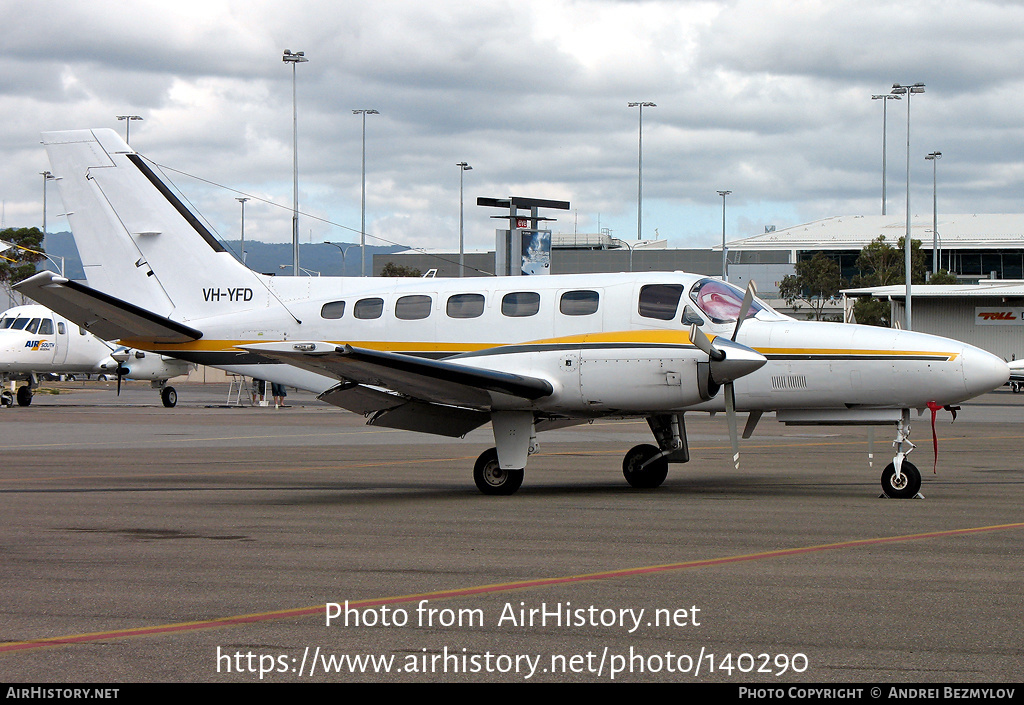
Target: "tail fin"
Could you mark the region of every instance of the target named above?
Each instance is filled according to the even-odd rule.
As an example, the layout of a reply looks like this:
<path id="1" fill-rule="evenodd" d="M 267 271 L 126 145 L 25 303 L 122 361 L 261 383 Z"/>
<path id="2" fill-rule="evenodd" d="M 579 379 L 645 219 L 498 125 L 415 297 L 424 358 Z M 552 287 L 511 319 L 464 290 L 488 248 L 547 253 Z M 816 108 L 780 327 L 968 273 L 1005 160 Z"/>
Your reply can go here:
<path id="1" fill-rule="evenodd" d="M 150 168 L 112 129 L 98 129 L 43 133 L 43 139 L 90 286 L 102 292 L 159 315 L 182 321 L 267 307 L 267 290 L 259 275 L 242 265 L 228 252 Z"/>

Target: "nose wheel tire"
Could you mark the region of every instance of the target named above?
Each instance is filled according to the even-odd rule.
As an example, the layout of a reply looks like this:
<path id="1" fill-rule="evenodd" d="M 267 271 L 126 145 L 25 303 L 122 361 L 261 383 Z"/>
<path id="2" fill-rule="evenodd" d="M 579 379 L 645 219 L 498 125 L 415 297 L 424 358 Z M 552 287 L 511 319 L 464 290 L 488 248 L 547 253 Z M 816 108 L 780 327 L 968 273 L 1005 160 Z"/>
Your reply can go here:
<path id="1" fill-rule="evenodd" d="M 501 469 L 496 448 L 490 448 L 479 456 L 474 467 L 474 481 L 479 490 L 486 495 L 512 495 L 520 488 L 524 478 L 524 469 Z"/>
<path id="2" fill-rule="evenodd" d="M 668 473 L 668 463 L 664 458 L 660 458 L 642 467 L 647 461 L 662 452 L 657 447 L 647 444 L 641 444 L 628 451 L 623 460 L 623 474 L 627 482 L 634 488 L 654 488 L 660 486 L 666 478 Z"/>
<path id="3" fill-rule="evenodd" d="M 2 392 L 0 392 L 0 406 L 9 407 L 13 406 L 14 398 L 10 391 L 5 390 Z"/>
<path id="4" fill-rule="evenodd" d="M 890 463 L 883 471 L 881 478 L 882 490 L 886 497 L 898 499 L 910 499 L 915 497 L 919 492 L 922 484 L 921 475 L 917 467 L 904 459 L 901 468 L 901 477 L 897 481 L 894 464 Z"/>

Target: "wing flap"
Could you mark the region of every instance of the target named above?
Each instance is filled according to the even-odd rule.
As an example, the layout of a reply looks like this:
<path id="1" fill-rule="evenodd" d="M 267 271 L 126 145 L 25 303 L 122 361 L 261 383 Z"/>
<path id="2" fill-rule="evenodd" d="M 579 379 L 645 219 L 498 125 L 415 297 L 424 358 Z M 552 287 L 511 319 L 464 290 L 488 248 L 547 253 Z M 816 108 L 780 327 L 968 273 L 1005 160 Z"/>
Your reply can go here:
<path id="1" fill-rule="evenodd" d="M 39 273 L 15 285 L 14 289 L 65 317 L 104 340 L 138 339 L 160 343 L 183 343 L 198 340 L 203 336 L 202 332 L 190 327 L 50 272 Z"/>

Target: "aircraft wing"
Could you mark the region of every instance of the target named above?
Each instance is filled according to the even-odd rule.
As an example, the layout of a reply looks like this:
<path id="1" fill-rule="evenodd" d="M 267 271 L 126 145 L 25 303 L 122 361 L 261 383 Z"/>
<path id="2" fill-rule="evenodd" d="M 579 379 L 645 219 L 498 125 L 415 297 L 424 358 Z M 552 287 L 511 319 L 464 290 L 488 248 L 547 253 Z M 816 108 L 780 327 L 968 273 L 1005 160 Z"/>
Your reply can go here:
<path id="1" fill-rule="evenodd" d="M 439 360 L 323 342 L 280 342 L 246 345 L 241 348 L 315 372 L 335 377 L 343 381 L 384 388 L 421 400 L 477 408 L 489 408 L 492 402 L 491 392 L 531 400 L 550 395 L 553 391 L 552 385 L 544 379 L 485 369 Z"/>
<path id="2" fill-rule="evenodd" d="M 248 345 L 241 348 L 313 372 L 338 378 L 342 383 L 320 395 L 321 400 L 352 411 L 370 416 L 370 425 L 421 431 L 456 437 L 461 436 L 488 421 L 494 394 L 532 400 L 552 394 L 553 388 L 548 380 L 407 355 L 323 342 L 279 342 Z"/>
<path id="3" fill-rule="evenodd" d="M 177 343 L 190 342 L 202 338 L 202 332 L 53 273 L 43 271 L 15 285 L 14 289 L 67 318 L 105 341 L 126 338 L 140 338 L 159 343 Z"/>

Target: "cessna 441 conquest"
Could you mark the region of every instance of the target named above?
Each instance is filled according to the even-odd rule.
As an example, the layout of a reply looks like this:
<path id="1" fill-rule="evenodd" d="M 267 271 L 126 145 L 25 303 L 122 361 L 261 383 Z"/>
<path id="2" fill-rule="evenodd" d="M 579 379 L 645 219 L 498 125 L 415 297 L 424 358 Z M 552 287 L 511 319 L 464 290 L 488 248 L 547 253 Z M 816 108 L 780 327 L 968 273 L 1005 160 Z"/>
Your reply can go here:
<path id="1" fill-rule="evenodd" d="M 84 265 L 89 287 L 43 271 L 15 288 L 101 336 L 133 347 L 317 392 L 321 400 L 367 416 L 369 424 L 458 437 L 490 421 L 496 443 L 475 462 L 474 481 L 484 494 L 513 494 L 522 483 L 528 456 L 537 449 L 537 432 L 606 417 L 645 417 L 658 445 L 641 444 L 624 455 L 623 472 L 631 486 L 656 487 L 665 480 L 669 464 L 689 460 L 684 415 L 686 411 L 725 411 L 738 464 L 737 411 L 749 412 L 745 438 L 767 410 L 788 424 L 895 424 L 897 453 L 882 475 L 883 492 L 890 497 L 914 497 L 921 485 L 920 473 L 908 460 L 910 410 L 957 403 L 1004 385 L 1010 373 L 1004 360 L 964 343 L 919 333 L 847 324 L 798 321 L 778 313 L 754 296 L 714 278 L 684 273 L 601 274 L 437 279 L 270 277 L 249 270 L 224 248 L 143 159 L 110 129 L 44 133 L 44 141 Z"/>

